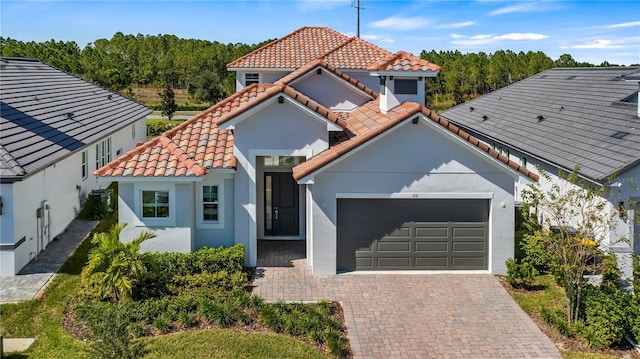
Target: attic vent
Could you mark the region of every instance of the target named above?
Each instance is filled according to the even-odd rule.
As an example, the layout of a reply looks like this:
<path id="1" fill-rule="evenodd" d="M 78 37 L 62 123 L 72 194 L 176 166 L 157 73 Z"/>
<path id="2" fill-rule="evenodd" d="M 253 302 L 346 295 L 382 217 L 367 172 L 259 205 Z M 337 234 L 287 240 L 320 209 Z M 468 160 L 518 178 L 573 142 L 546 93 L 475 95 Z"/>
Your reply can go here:
<path id="1" fill-rule="evenodd" d="M 574 79 L 578 76 L 575 75 L 572 75 L 570 76 L 569 76 L 565 79 L 570 80 Z"/>
<path id="2" fill-rule="evenodd" d="M 537 78 L 542 79 L 543 79 L 547 77 L 546 73 L 545 75 L 541 75 Z"/>
<path id="3" fill-rule="evenodd" d="M 623 131 L 619 131 L 614 134 L 610 136 L 617 139 L 621 139 L 625 137 L 630 134 L 630 133 Z"/>
<path id="4" fill-rule="evenodd" d="M 317 74 L 320 75 L 322 74 L 322 69 L 320 68 L 319 67 L 316 71 Z"/>
<path id="5" fill-rule="evenodd" d="M 106 97 L 110 100 L 111 100 L 113 96 L 110 94 Z"/>
<path id="6" fill-rule="evenodd" d="M 619 81 L 623 79 L 623 76 L 617 76 L 612 79 L 610 80 L 613 81 Z"/>
<path id="7" fill-rule="evenodd" d="M 26 69 L 25 68 L 24 66 L 20 65 L 19 66 L 18 64 L 17 69 L 22 70 Z"/>
<path id="8" fill-rule="evenodd" d="M 469 111 L 474 111 L 474 107 L 472 106 L 470 106 L 469 109 Z"/>
<path id="9" fill-rule="evenodd" d="M 537 118 L 538 122 L 540 122 L 544 120 L 545 119 L 543 115 L 539 115 L 535 118 Z"/>
<path id="10" fill-rule="evenodd" d="M 74 117 L 74 113 L 72 112 L 68 112 L 70 113 L 66 113 L 66 116 L 68 119 L 72 119 Z"/>
<path id="11" fill-rule="evenodd" d="M 483 115 L 482 118 L 483 122 L 484 121 L 488 120 L 489 117 L 487 115 Z"/>

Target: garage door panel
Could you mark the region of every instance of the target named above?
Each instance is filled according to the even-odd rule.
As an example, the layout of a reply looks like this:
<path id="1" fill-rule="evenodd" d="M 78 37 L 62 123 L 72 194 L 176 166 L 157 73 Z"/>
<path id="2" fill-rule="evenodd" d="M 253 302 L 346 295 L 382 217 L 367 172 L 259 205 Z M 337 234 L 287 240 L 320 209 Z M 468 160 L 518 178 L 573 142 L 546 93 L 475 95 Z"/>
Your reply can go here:
<path id="1" fill-rule="evenodd" d="M 441 269 L 449 267 L 448 263 L 449 261 L 449 257 L 429 257 L 425 258 L 421 257 L 417 257 L 419 258 L 415 258 L 415 267 L 426 270 L 433 269 Z"/>
<path id="2" fill-rule="evenodd" d="M 449 252 L 449 241 L 416 241 L 415 244 L 415 249 L 414 247 L 416 253 L 427 252 Z"/>
<path id="3" fill-rule="evenodd" d="M 411 199 L 338 199 L 338 270 L 412 269 L 435 270 L 487 269 L 488 243 L 488 224 L 489 200 Z"/>
<path id="4" fill-rule="evenodd" d="M 396 252 L 400 251 L 405 253 L 411 251 L 411 241 L 405 240 L 400 241 L 380 241 L 376 242 L 377 246 L 377 252 L 385 252 L 389 251 Z"/>
<path id="5" fill-rule="evenodd" d="M 452 250 L 454 253 L 463 252 L 479 252 L 484 254 L 486 250 L 485 243 L 481 242 L 459 241 L 454 241 L 452 244 Z"/>

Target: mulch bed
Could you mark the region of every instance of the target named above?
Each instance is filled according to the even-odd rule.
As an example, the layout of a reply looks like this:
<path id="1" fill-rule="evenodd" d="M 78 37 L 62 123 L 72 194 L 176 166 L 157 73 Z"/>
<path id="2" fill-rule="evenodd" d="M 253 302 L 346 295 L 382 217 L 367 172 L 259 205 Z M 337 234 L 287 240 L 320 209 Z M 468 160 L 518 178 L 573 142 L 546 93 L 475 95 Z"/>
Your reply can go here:
<path id="1" fill-rule="evenodd" d="M 554 344 L 559 350 L 575 352 L 604 354 L 627 359 L 640 359 L 640 354 L 625 339 L 620 345 L 600 351 L 591 349 L 588 345 L 585 339 L 577 336 L 573 337 L 567 337 L 559 333 L 556 329 L 541 318 L 538 313 L 527 313 L 529 316 L 540 329 Z M 513 288 L 502 276 L 496 276 L 502 285 L 510 294 L 515 293 L 525 294 L 532 291 L 518 288 Z"/>

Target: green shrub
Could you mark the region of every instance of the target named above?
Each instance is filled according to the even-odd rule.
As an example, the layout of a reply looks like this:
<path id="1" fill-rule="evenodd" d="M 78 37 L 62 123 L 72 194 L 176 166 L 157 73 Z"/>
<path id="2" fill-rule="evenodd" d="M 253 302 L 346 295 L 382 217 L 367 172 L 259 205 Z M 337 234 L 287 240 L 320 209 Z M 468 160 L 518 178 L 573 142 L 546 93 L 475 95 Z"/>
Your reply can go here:
<path id="1" fill-rule="evenodd" d="M 566 313 L 561 309 L 557 308 L 553 309 L 549 309 L 543 306 L 540 311 L 543 320 L 557 329 L 560 334 L 571 337 L 574 333 L 569 326 L 566 319 Z"/>
<path id="2" fill-rule="evenodd" d="M 173 320 L 170 315 L 169 312 L 164 312 L 161 314 L 155 319 L 153 324 L 156 329 L 162 334 L 168 333 L 171 329 Z"/>
<path id="3" fill-rule="evenodd" d="M 585 328 L 583 334 L 590 346 L 595 349 L 602 349 L 620 342 L 625 332 L 627 321 L 627 309 L 629 301 L 628 295 L 623 293 L 618 289 L 599 288 L 591 286 L 587 286 L 583 291 L 584 301 L 584 316 Z"/>
<path id="4" fill-rule="evenodd" d="M 507 274 L 506 278 L 509 283 L 514 287 L 519 288 L 530 288 L 534 285 L 535 277 L 539 274 L 535 268 L 530 262 L 526 261 L 519 261 L 509 257 L 506 261 L 507 270 Z"/>
<path id="5" fill-rule="evenodd" d="M 620 279 L 621 273 L 617 266 L 617 257 L 614 253 L 610 253 L 602 256 L 602 262 L 601 266 L 602 270 L 602 280 L 601 285 L 604 287 L 614 288 L 618 288 L 620 284 Z"/>
<path id="6" fill-rule="evenodd" d="M 629 331 L 635 338 L 636 342 L 640 342 L 640 293 L 636 292 L 634 296 L 629 299 L 629 304 L 627 308 L 627 314 Z"/>
<path id="7" fill-rule="evenodd" d="M 200 304 L 200 312 L 205 319 L 212 324 L 216 324 L 222 327 L 228 327 L 236 323 L 238 319 L 238 310 L 231 305 L 224 303 L 219 303 L 211 301 L 206 301 Z"/>
<path id="8" fill-rule="evenodd" d="M 632 263 L 633 283 L 633 287 L 634 291 L 636 294 L 636 296 L 640 295 L 640 254 L 636 253 L 635 252 L 632 256 Z"/>
<path id="9" fill-rule="evenodd" d="M 91 354 L 93 358 L 107 359 L 136 358 L 143 356 L 144 350 L 142 343 L 131 340 L 131 335 L 128 329 L 130 322 L 127 306 L 119 303 L 103 303 L 99 302 L 91 303 L 89 302 L 76 313 L 90 330 L 91 348 Z"/>

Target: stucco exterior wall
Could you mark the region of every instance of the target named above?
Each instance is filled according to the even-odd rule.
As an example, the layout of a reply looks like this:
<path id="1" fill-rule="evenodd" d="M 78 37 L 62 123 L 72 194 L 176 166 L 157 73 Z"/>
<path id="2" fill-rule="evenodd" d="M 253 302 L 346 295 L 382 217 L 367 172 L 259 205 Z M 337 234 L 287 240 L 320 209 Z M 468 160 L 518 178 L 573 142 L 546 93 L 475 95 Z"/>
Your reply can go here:
<path id="1" fill-rule="evenodd" d="M 78 213 L 84 200 L 92 190 L 108 187 L 109 183 L 97 182 L 92 173 L 95 169 L 95 142 L 78 151 L 20 181 L 10 184 L 2 184 L 0 195 L 4 202 L 3 214 L 0 218 L 0 244 L 15 244 L 25 237 L 25 241 L 13 250 L 2 249 L 2 258 L 14 257 L 12 265 L 9 259 L 0 264 L 0 275 L 14 275 L 32 259 L 52 240 L 61 234 Z M 111 158 L 115 159 L 116 149 L 129 150 L 146 136 L 146 123 L 144 117 L 135 123 L 136 133 L 132 136 L 131 124 L 109 135 L 112 145 Z M 48 217 L 48 232 L 45 239 L 38 244 L 38 223 L 36 212 L 45 203 L 49 206 Z M 87 150 L 87 178 L 82 178 L 82 153 Z"/>
<path id="2" fill-rule="evenodd" d="M 336 250 L 337 198 L 356 198 L 363 196 L 378 198 L 445 198 L 490 198 L 489 269 L 490 273 L 505 273 L 505 259 L 514 255 L 514 211 L 513 188 L 514 175 L 487 160 L 466 145 L 446 135 L 441 134 L 429 125 L 421 123 L 413 125 L 410 121 L 367 146 L 365 150 L 356 153 L 315 176 L 314 184 L 309 185 L 312 199 L 311 216 L 313 223 L 311 230 L 312 255 L 308 260 L 315 274 L 336 274 Z"/>
<path id="3" fill-rule="evenodd" d="M 257 234 L 257 186 L 256 157 L 270 155 L 305 156 L 307 158 L 328 148 L 328 135 L 326 122 L 315 118 L 310 114 L 285 100 L 284 104 L 272 103 L 250 118 L 236 124 L 234 132 L 234 153 L 238 161 L 234 187 L 235 193 L 235 242 L 243 245 L 247 250 L 247 265 L 255 266 L 257 258 L 257 250 L 256 246 Z"/>
<path id="4" fill-rule="evenodd" d="M 334 111 L 350 111 L 372 99 L 367 96 L 344 81 L 336 79 L 334 75 L 328 73 L 324 68 L 319 76 L 315 72 L 291 84 L 296 89 L 325 106 Z"/>

